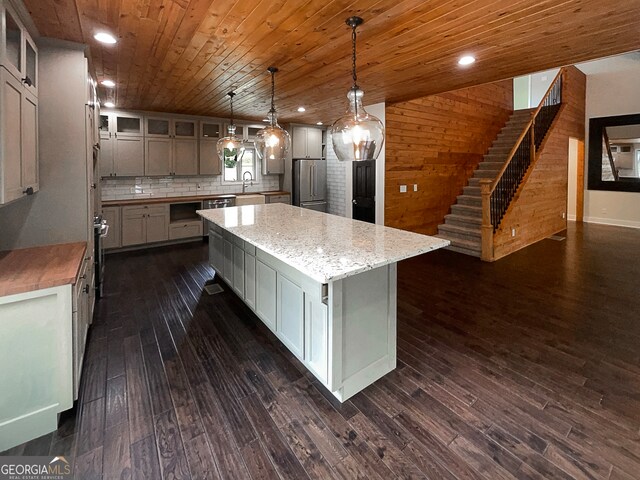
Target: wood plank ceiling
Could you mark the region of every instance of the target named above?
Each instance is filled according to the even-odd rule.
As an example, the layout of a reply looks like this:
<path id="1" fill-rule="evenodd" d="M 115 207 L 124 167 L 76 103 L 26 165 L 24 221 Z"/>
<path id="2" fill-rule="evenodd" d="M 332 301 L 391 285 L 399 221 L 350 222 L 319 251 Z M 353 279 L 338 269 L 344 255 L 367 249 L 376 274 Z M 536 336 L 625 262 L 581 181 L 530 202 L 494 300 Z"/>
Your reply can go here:
<path id="1" fill-rule="evenodd" d="M 640 49 L 640 0 L 371 0 L 367 1 L 335 0 L 24 0 L 41 35 L 89 44 L 97 79 L 113 79 L 117 85 L 114 93 L 101 89 L 101 99 L 114 94 L 117 107 L 228 117 L 227 91 L 234 89 L 237 93 L 235 108 L 238 117 L 260 119 L 268 110 L 270 85 L 266 67 L 278 65 L 276 101 L 281 121 L 332 123 L 345 109 L 345 94 L 350 85 L 350 31 L 343 21 L 355 13 L 365 19 L 358 36 L 359 83 L 365 91 L 365 103 L 394 102 L 498 80 L 555 67 Z M 103 46 L 92 38 L 97 31 L 109 31 L 119 39 L 116 46 Z M 457 59 L 468 52 L 479 59 L 474 65 L 464 68 L 457 66 Z M 307 107 L 305 113 L 296 112 L 300 105 Z"/>

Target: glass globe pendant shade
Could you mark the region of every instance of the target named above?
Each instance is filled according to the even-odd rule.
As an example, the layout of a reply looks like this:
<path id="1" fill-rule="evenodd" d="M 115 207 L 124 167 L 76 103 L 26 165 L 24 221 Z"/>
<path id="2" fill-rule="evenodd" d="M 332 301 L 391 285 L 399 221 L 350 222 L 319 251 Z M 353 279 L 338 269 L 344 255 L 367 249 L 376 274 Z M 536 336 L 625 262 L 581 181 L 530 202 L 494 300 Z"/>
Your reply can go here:
<path id="1" fill-rule="evenodd" d="M 284 159 L 289 151 L 291 140 L 288 132 L 278 125 L 275 113 L 270 112 L 269 115 L 270 124 L 259 131 L 256 135 L 254 142 L 257 154 L 260 159 L 277 160 Z"/>
<path id="2" fill-rule="evenodd" d="M 228 132 L 227 136 L 220 138 L 217 142 L 217 153 L 226 168 L 233 168 L 236 164 L 237 161 L 241 160 L 243 154 L 245 150 L 245 147 L 242 141 L 235 136 L 235 125 L 228 125 Z"/>
<path id="3" fill-rule="evenodd" d="M 333 148 L 339 161 L 359 161 L 376 160 L 380 153 L 384 142 L 384 127 L 381 121 L 376 117 L 367 113 L 362 105 L 363 91 L 358 88 L 352 88 L 347 95 L 349 102 L 349 108 L 345 114 L 334 122 L 330 129 Z"/>

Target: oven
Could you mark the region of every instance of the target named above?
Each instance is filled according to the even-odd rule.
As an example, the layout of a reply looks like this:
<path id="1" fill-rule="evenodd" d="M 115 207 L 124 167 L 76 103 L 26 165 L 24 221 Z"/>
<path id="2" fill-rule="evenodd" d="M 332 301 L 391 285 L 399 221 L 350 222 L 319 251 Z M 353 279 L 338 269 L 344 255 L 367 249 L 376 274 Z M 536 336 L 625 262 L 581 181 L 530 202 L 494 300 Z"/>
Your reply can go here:
<path id="1" fill-rule="evenodd" d="M 106 220 L 100 215 L 94 216 L 94 262 L 96 299 L 102 297 L 103 292 L 104 270 L 105 266 L 104 257 L 103 239 L 108 235 L 109 227 Z"/>

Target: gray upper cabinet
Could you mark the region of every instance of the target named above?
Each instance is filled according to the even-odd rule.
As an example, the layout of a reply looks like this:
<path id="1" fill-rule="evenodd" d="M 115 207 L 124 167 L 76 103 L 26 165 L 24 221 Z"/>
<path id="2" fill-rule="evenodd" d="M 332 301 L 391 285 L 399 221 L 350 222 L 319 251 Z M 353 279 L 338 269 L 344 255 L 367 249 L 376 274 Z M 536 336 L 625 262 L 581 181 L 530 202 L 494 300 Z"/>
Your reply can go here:
<path id="1" fill-rule="evenodd" d="M 198 175 L 198 121 L 189 119 L 183 119 L 167 117 L 145 117 L 145 176 Z"/>
<path id="2" fill-rule="evenodd" d="M 112 111 L 101 111 L 99 123 L 100 143 L 99 163 L 101 177 L 134 176 L 143 176 L 145 172 L 144 150 L 145 146 L 142 125 L 142 116 Z"/>
<path id="3" fill-rule="evenodd" d="M 36 45 L 18 16 L 16 11 L 5 1 L 0 1 L 1 22 L 0 59 L 0 64 L 23 85 L 26 90 L 37 97 L 38 77 L 38 51 Z"/>
<path id="4" fill-rule="evenodd" d="M 319 159 L 322 158 L 322 129 L 313 127 L 298 126 L 294 126 L 292 130 L 292 156 L 294 159 L 315 158 Z"/>

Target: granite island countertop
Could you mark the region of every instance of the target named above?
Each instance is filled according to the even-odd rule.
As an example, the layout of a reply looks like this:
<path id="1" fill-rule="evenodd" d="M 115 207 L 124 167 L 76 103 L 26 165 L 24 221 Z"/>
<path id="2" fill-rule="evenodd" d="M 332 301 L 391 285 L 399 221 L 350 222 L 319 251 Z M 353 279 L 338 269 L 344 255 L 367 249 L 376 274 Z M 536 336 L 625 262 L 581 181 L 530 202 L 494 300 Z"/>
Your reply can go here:
<path id="1" fill-rule="evenodd" d="M 196 211 L 199 215 L 296 269 L 318 282 L 327 283 L 447 246 L 450 242 L 446 240 L 355 220 L 284 204 L 265 204 Z"/>

